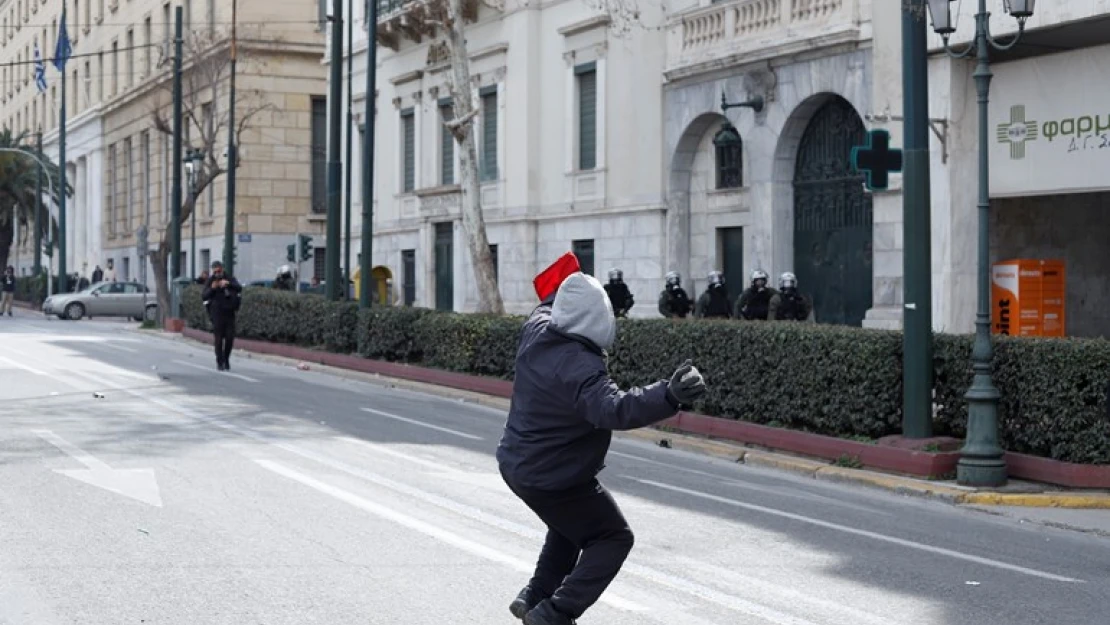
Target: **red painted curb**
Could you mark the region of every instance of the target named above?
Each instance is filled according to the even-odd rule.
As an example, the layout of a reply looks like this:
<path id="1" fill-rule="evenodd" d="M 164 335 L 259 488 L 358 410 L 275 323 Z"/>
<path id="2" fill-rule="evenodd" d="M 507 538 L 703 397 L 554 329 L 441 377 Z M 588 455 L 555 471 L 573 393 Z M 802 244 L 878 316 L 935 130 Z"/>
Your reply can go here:
<path id="1" fill-rule="evenodd" d="M 937 478 L 955 471 L 960 452 L 934 453 L 866 443 L 687 412 L 682 412 L 658 425 L 676 429 L 681 433 L 708 436 L 739 443 L 749 444 L 831 460 L 845 456 L 856 457 L 863 466 L 920 477 Z M 247 351 L 274 355 L 341 368 L 507 398 L 511 397 L 513 384 L 509 381 L 433 369 L 412 365 L 372 360 L 356 356 L 317 351 L 291 345 L 237 338 L 236 345 Z M 1006 458 L 1010 476 L 1048 484 L 1076 488 L 1110 488 L 1110 466 L 1077 464 L 1008 452 Z M 208 343 L 213 343 L 212 334 L 185 327 L 183 336 Z"/>

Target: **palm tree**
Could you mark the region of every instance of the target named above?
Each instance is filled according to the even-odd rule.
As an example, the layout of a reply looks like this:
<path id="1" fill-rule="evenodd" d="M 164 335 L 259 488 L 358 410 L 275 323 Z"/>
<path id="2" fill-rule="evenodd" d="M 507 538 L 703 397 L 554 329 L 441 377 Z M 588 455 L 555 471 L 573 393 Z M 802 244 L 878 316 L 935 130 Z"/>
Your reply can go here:
<path id="1" fill-rule="evenodd" d="M 13 223 L 26 227 L 33 222 L 39 178 L 39 165 L 34 159 L 11 151 L 0 151 L 0 267 L 7 266 L 14 238 Z M 0 133 L 0 148 L 18 150 L 37 157 L 46 164 L 49 178 L 56 185 L 60 179 L 59 167 L 29 141 L 29 132 L 15 133 L 5 127 Z M 56 240 L 57 225 L 51 217 L 48 206 L 44 200 L 40 224 L 45 224 L 51 240 Z M 53 201 L 56 205 L 60 200 L 57 191 L 43 178 L 45 201 Z M 73 195 L 73 187 L 67 184 L 65 192 L 68 198 Z"/>

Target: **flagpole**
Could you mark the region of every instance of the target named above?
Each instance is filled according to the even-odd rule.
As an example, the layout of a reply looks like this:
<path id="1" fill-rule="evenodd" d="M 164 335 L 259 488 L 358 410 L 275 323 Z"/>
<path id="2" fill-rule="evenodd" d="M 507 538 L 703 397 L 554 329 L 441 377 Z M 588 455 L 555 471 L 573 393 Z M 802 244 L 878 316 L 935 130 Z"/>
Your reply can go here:
<path id="1" fill-rule="evenodd" d="M 57 54 L 55 61 L 61 74 L 60 89 L 61 99 L 60 103 L 59 156 L 58 165 L 60 170 L 59 197 L 58 255 L 59 293 L 68 293 L 67 246 L 67 200 L 66 193 L 67 185 L 66 148 L 66 82 L 65 64 L 70 54 L 68 34 L 66 27 L 66 10 L 63 9 L 61 20 L 61 36 L 58 44 L 63 54 Z"/>

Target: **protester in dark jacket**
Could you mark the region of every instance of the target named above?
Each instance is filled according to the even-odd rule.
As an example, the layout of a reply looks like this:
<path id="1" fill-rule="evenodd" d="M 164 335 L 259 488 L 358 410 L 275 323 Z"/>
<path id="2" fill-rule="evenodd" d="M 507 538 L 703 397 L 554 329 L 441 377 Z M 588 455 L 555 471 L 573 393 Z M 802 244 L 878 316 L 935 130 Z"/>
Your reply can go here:
<path id="1" fill-rule="evenodd" d="M 527 625 L 570 625 L 595 603 L 619 571 L 633 544 L 633 535 L 616 502 L 596 477 L 603 468 L 613 430 L 632 430 L 672 417 L 681 405 L 693 403 L 706 389 L 701 375 L 688 362 L 677 370 L 670 381 L 659 381 L 647 387 L 621 391 L 607 373 L 606 352 L 615 342 L 616 323 L 609 298 L 597 279 L 575 272 L 562 283 L 555 296 L 542 302 L 524 326 L 517 353 L 511 408 L 497 454 L 501 475 L 511 490 L 548 525 L 548 533 L 533 577 L 509 609 Z"/>
<path id="2" fill-rule="evenodd" d="M 230 369 L 229 361 L 235 337 L 235 320 L 242 288 L 239 282 L 234 277 L 224 273 L 222 263 L 216 260 L 212 265 L 212 272 L 206 284 L 202 297 L 206 304 L 213 326 L 216 359 L 219 370 L 226 371 Z"/>

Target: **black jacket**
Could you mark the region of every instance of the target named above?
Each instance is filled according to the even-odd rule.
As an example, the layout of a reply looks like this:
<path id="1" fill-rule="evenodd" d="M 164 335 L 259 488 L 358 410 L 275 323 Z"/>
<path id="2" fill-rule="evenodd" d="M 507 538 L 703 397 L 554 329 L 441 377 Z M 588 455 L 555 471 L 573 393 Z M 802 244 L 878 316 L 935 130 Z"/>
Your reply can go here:
<path id="1" fill-rule="evenodd" d="M 632 430 L 672 417 L 679 410 L 669 397 L 666 380 L 624 392 L 609 378 L 603 350 L 578 335 L 551 326 L 553 298 L 549 298 L 536 309 L 524 326 L 517 353 L 512 399 L 506 426 L 496 454 L 502 474 L 513 484 L 529 489 L 556 491 L 587 483 L 603 469 L 613 430 Z"/>
<path id="2" fill-rule="evenodd" d="M 206 283 L 202 298 L 208 305 L 209 314 L 225 316 L 234 315 L 236 311 L 236 301 L 243 288 L 234 277 L 226 274 L 220 277 L 211 276 Z M 227 279 L 229 284 L 226 288 L 214 288 L 213 284 L 217 279 Z"/>
<path id="3" fill-rule="evenodd" d="M 0 284 L 2 284 L 2 292 L 14 292 L 16 288 L 17 281 L 15 276 L 4 273 L 0 280 Z"/>

